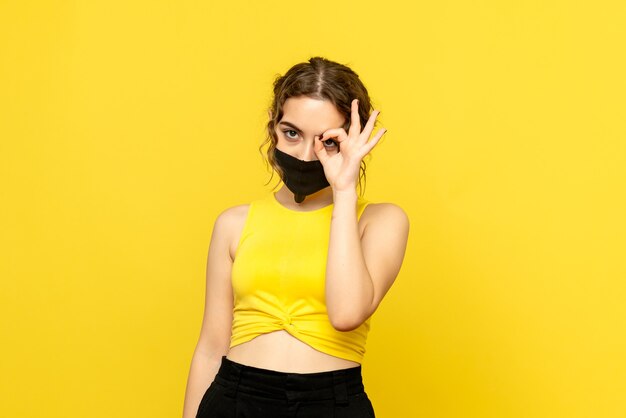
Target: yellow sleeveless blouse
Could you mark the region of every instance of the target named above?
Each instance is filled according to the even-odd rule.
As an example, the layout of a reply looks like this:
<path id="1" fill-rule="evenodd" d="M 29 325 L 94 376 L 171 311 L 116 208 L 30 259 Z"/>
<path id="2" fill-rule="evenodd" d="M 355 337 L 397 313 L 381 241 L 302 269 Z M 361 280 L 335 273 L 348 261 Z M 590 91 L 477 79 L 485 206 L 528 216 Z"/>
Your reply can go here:
<path id="1" fill-rule="evenodd" d="M 320 352 L 361 363 L 370 326 L 371 317 L 354 330 L 344 332 L 336 330 L 329 321 L 325 301 L 325 277 L 332 211 L 334 204 L 312 211 L 298 211 L 287 208 L 276 200 L 274 193 L 270 192 L 266 197 L 251 202 L 232 267 L 232 281 L 234 301 L 232 330 L 230 348 L 248 341 L 259 335 L 282 329 Z M 358 219 L 369 202 L 358 195 L 357 206 Z"/>

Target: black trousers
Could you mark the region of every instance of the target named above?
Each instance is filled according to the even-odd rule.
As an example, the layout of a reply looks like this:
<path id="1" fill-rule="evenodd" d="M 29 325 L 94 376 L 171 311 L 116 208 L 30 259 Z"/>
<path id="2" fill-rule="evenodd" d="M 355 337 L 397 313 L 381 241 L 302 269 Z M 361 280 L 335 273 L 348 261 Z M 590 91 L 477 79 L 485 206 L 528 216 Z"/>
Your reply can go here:
<path id="1" fill-rule="evenodd" d="M 374 409 L 364 389 L 361 372 L 361 366 L 345 369 L 313 373 L 291 373 L 259 368 L 241 364 L 222 356 L 221 365 L 213 381 L 201 399 L 196 418 L 261 418 L 265 417 L 276 418 L 341 418 L 375 418 Z"/>

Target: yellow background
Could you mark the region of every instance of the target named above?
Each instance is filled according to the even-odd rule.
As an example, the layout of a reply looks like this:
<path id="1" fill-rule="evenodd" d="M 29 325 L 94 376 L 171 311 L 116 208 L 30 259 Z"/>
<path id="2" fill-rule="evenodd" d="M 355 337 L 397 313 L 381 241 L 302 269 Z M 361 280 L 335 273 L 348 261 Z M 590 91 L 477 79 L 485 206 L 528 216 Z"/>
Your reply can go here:
<path id="1" fill-rule="evenodd" d="M 201 324 L 206 257 L 213 221 L 224 208 L 260 197 L 273 187 L 259 153 L 274 75 L 316 54 L 351 66 L 366 83 L 388 133 L 374 149 L 368 167 L 366 199 L 398 203 L 410 215 L 411 233 L 404 265 L 395 284 L 373 318 L 363 369 L 366 388 L 379 418 L 404 417 L 455 418 L 609 418 L 626 416 L 626 60 L 626 4 L 622 1 L 458 1 L 415 2 L 110 1 L 0 1 L 0 225 L 1 417 L 180 417 L 189 365 Z"/>

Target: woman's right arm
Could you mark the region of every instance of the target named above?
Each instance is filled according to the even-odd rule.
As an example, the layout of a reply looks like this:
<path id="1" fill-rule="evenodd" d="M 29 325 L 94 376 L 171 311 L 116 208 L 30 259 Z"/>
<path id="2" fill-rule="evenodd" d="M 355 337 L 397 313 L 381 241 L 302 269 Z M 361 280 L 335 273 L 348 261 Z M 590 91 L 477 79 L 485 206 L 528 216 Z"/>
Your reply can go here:
<path id="1" fill-rule="evenodd" d="M 231 279 L 232 260 L 229 249 L 236 224 L 237 209 L 231 208 L 224 211 L 216 218 L 209 247 L 206 272 L 206 287 L 204 313 L 199 339 L 193 354 L 185 394 L 183 410 L 183 418 L 195 418 L 201 400 L 208 387 L 213 381 L 221 363 L 221 357 L 227 354 L 230 343 L 233 308 L 233 299 Z"/>

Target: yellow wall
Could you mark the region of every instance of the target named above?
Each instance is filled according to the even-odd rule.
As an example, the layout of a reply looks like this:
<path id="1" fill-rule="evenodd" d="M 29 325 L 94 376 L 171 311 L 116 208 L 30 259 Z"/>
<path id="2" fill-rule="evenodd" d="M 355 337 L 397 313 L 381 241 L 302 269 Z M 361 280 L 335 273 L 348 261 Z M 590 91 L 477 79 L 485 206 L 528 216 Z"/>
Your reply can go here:
<path id="1" fill-rule="evenodd" d="M 379 418 L 408 417 L 453 418 L 609 418 L 626 416 L 626 90 L 624 57 L 626 9 L 622 1 L 440 1 L 408 6 L 408 2 L 309 2 L 93 1 L 0 1 L 0 317 L 1 324 L 0 417 L 180 417 L 189 364 L 201 324 L 206 254 L 214 218 L 226 207 L 247 202 L 269 191 L 268 176 L 258 152 L 274 75 L 316 54 L 350 65 L 366 83 L 388 131 L 368 163 L 367 199 L 399 203 L 411 217 L 411 236 L 401 275 L 374 317 L 364 367 L 365 386 Z"/>

